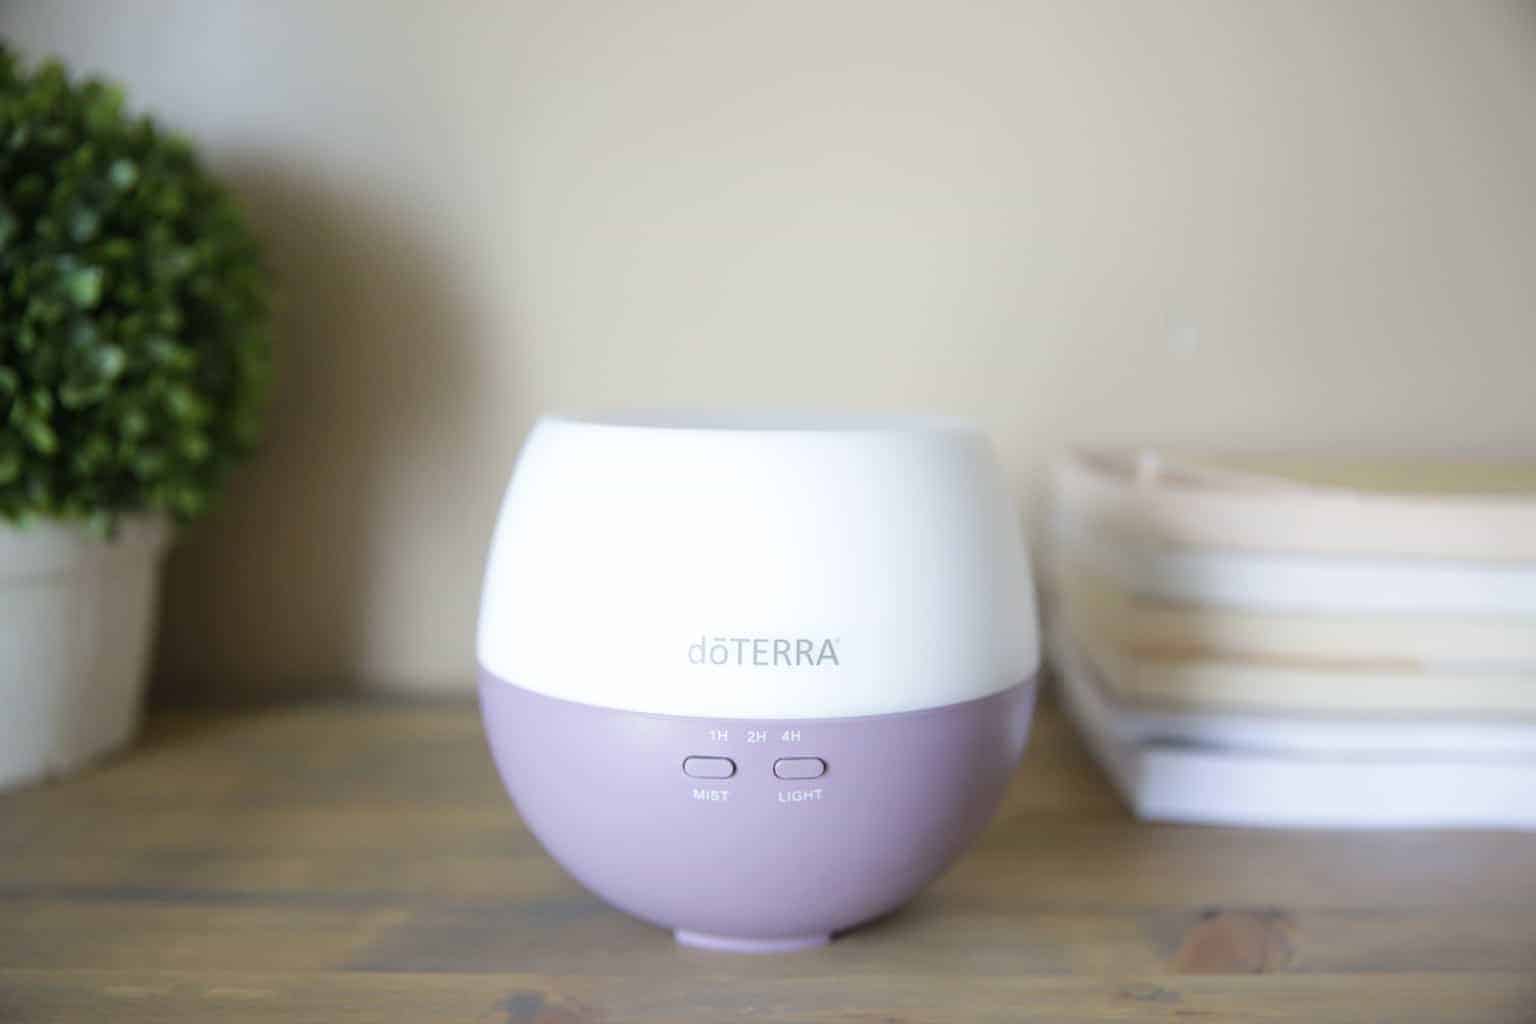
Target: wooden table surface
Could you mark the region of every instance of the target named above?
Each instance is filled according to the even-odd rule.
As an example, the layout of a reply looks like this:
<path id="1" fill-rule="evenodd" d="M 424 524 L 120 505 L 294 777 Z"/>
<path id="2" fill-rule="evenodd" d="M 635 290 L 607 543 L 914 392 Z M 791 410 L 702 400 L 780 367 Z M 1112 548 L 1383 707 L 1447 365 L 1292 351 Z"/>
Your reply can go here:
<path id="1" fill-rule="evenodd" d="M 74 780 L 0 795 L 0 1022 L 474 1021 L 498 1024 L 717 1020 L 891 1022 L 1138 1020 L 1536 1021 L 1536 835 L 1273 832 L 1138 825 L 1124 811 L 1049 702 L 1005 806 L 974 851 L 903 911 L 819 950 L 769 958 L 682 950 L 665 933 L 610 910 L 561 873 L 523 829 L 496 779 L 471 705 L 308 705 L 241 713 L 157 715 L 138 749 Z"/>

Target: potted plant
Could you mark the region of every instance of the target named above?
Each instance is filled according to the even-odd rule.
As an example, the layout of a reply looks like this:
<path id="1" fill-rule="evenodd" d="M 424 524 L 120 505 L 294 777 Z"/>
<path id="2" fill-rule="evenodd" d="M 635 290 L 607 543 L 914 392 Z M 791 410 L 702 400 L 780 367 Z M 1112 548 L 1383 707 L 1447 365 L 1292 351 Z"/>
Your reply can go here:
<path id="1" fill-rule="evenodd" d="M 175 525 L 197 517 L 258 439 L 269 362 L 268 285 L 256 245 L 231 197 L 207 174 L 186 142 L 125 111 L 120 90 L 99 80 L 74 81 L 57 62 L 31 69 L 0 44 L 0 787 L 68 770 L 124 744 L 135 732 L 153 629 L 159 566 Z"/>

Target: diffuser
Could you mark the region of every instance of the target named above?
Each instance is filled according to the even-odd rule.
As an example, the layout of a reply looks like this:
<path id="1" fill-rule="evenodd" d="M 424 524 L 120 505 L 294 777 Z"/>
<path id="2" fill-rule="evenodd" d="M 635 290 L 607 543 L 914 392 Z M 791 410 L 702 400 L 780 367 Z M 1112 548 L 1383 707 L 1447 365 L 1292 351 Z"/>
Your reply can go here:
<path id="1" fill-rule="evenodd" d="M 484 724 L 499 771 L 529 829 L 574 877 L 617 908 L 670 929 L 687 945 L 742 951 L 779 951 L 810 946 L 901 905 L 955 858 L 990 819 L 1025 744 L 1039 654 L 1032 590 L 1017 517 L 985 436 L 961 422 L 913 418 L 827 418 L 639 413 L 541 419 L 524 446 L 500 511 L 488 561 L 477 639 Z"/>

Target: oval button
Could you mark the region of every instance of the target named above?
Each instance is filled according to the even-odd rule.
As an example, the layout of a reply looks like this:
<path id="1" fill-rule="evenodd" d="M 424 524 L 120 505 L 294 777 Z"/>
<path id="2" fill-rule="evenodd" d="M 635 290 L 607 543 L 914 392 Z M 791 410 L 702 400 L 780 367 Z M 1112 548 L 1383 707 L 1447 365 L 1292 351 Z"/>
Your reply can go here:
<path id="1" fill-rule="evenodd" d="M 802 780 L 820 778 L 826 771 L 826 764 L 822 759 L 815 757 L 778 758 L 774 763 L 774 773 L 777 778 L 788 780 Z"/>
<path id="2" fill-rule="evenodd" d="M 736 766 L 731 759 L 719 757 L 694 756 L 685 758 L 682 771 L 689 777 L 705 779 L 729 779 L 735 774 Z"/>

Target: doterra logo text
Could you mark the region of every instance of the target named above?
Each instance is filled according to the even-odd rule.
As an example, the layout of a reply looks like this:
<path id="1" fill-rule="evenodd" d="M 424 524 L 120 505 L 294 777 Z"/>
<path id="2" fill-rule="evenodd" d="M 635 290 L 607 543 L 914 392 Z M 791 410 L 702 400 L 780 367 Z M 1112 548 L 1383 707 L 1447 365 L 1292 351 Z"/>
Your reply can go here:
<path id="1" fill-rule="evenodd" d="M 825 664 L 840 665 L 836 644 L 832 638 L 821 639 L 770 637 L 718 637 L 703 637 L 689 647 L 689 662 L 695 665 L 777 667 L 817 667 Z"/>

